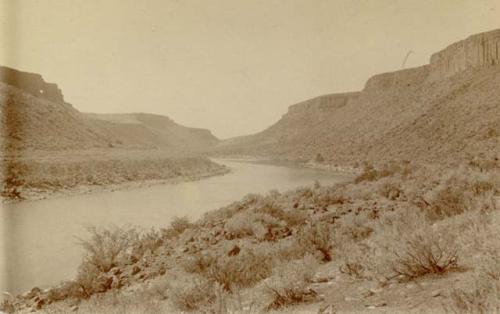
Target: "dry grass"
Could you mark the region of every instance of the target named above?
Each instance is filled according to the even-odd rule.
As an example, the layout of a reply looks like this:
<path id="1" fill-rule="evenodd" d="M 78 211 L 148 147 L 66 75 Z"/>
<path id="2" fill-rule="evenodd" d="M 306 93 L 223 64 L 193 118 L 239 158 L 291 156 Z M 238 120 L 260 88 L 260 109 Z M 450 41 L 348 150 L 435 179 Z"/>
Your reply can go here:
<path id="1" fill-rule="evenodd" d="M 461 289 L 456 289 L 452 291 L 449 304 L 445 306 L 445 309 L 450 312 L 459 314 L 460 313 L 480 314 L 499 313 L 500 311 L 500 284 L 498 282 L 494 283 L 483 284 L 474 288 L 468 292 Z"/>
<path id="2" fill-rule="evenodd" d="M 269 300 L 265 308 L 267 310 L 271 310 L 283 308 L 306 302 L 310 302 L 317 299 L 317 292 L 308 287 L 315 273 L 318 266 L 315 258 L 310 255 L 306 255 L 303 259 L 286 263 L 274 269 L 273 274 L 265 283 L 264 290 Z"/>
<path id="3" fill-rule="evenodd" d="M 182 311 L 197 311 L 215 301 L 216 297 L 214 289 L 214 283 L 206 278 L 198 274 L 179 274 L 169 280 L 169 297 L 170 301 L 174 307 Z"/>
<path id="4" fill-rule="evenodd" d="M 188 258 L 184 263 L 183 267 L 187 272 L 200 274 L 210 280 L 218 283 L 228 292 L 233 291 L 238 288 L 250 287 L 271 275 L 273 264 L 272 257 L 245 249 L 234 256 L 216 256 L 212 254 L 200 255 Z"/>
<path id="5" fill-rule="evenodd" d="M 166 239 L 170 239 L 176 237 L 180 235 L 186 230 L 194 227 L 194 224 L 190 222 L 188 217 L 184 216 L 185 217 L 174 217 L 171 222 L 169 227 L 161 229 L 161 233 L 162 237 Z"/>

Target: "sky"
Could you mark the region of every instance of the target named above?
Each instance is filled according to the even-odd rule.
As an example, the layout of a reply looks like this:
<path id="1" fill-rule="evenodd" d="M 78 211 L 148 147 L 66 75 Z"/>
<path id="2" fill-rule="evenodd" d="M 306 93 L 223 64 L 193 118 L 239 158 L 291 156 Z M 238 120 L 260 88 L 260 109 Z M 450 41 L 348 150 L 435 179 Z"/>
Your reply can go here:
<path id="1" fill-rule="evenodd" d="M 80 111 L 106 113 L 145 112 L 166 115 L 183 125 L 210 129 L 217 137 L 226 138 L 258 132 L 276 122 L 292 104 L 324 94 L 362 89 L 367 79 L 374 74 L 401 69 L 404 58 L 412 50 L 405 67 L 427 64 L 431 54 L 472 34 L 500 28 L 500 1 L 496 0 L 176 0 L 70 0 L 0 0 L 0 65 L 42 74 L 47 81 L 57 83 L 63 91 L 66 100 Z"/>

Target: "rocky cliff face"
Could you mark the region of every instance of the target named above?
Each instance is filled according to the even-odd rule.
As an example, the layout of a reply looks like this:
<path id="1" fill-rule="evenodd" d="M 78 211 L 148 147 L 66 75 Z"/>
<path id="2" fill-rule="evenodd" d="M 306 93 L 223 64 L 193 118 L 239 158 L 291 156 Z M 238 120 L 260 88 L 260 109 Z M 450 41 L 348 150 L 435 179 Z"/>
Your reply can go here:
<path id="1" fill-rule="evenodd" d="M 396 90 L 405 89 L 417 86 L 423 82 L 428 78 L 430 71 L 429 65 L 426 65 L 421 67 L 401 70 L 399 71 L 385 73 L 376 75 L 370 78 L 365 85 L 364 92 L 377 93 L 384 92 L 388 90 Z"/>
<path id="2" fill-rule="evenodd" d="M 324 112 L 331 110 L 337 109 L 346 105 L 351 101 L 355 100 L 359 96 L 359 92 L 354 92 L 350 93 L 343 93 L 326 95 L 317 97 L 294 105 L 290 106 L 288 110 L 288 114 L 300 114 L 306 111 L 311 111 L 309 110 Z"/>
<path id="3" fill-rule="evenodd" d="M 0 66 L 0 82 L 21 89 L 35 97 L 44 99 L 59 103 L 64 103 L 64 98 L 62 93 L 56 84 L 46 82 L 40 74 L 31 73 L 19 71 L 6 67 Z"/>
<path id="4" fill-rule="evenodd" d="M 290 106 L 288 112 L 276 124 L 257 134 L 225 141 L 216 148 L 215 153 L 229 155 L 254 155 L 282 159 L 305 160 L 312 159 L 319 153 L 331 162 L 346 164 L 363 161 L 379 162 L 386 160 L 416 160 L 424 162 L 454 161 L 479 154 L 494 155 L 500 144 L 500 63 L 498 58 L 500 51 L 500 30 L 472 36 L 433 55 L 429 65 L 376 75 L 370 78 L 362 91 L 355 93 L 325 95 Z"/>
<path id="5" fill-rule="evenodd" d="M 462 71 L 476 68 L 494 66 L 500 63 L 500 29 L 471 36 L 466 39 L 453 44 L 441 51 L 432 55 L 430 62 L 431 80 L 437 80 L 450 77 Z"/>
<path id="6" fill-rule="evenodd" d="M 422 84 L 425 82 L 434 82 L 449 78 L 459 73 L 464 71 L 495 66 L 500 64 L 500 30 L 496 30 L 488 32 L 474 35 L 464 40 L 457 42 L 438 52 L 432 55 L 429 64 L 419 67 L 375 75 L 367 81 L 364 91 L 371 92 L 383 92 L 388 90 L 406 88 Z"/>

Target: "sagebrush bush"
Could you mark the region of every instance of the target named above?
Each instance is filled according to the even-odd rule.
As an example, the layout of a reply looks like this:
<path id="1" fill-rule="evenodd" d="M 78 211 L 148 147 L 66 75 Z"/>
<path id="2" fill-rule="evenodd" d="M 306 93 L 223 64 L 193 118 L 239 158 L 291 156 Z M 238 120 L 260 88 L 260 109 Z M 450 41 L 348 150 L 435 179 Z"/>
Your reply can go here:
<path id="1" fill-rule="evenodd" d="M 457 313 L 483 314 L 496 313 L 500 313 L 500 285 L 497 281 L 492 283 L 483 283 L 477 284 L 472 290 L 454 289 L 451 293 L 449 302 L 444 307 L 448 312 Z"/>
<path id="2" fill-rule="evenodd" d="M 264 291 L 268 299 L 266 309 L 270 310 L 282 308 L 301 303 L 313 301 L 317 299 L 317 292 L 308 287 L 315 273 L 318 266 L 315 258 L 310 255 L 306 255 L 303 259 L 289 262 L 279 266 L 273 270 L 273 274 L 270 278 L 266 280 L 264 287 Z"/>
<path id="3" fill-rule="evenodd" d="M 214 260 L 207 269 L 205 276 L 217 282 L 227 291 L 232 291 L 236 288 L 250 287 L 271 275 L 273 266 L 273 261 L 271 257 L 253 252 L 249 250 L 243 250 L 237 256 L 221 256 Z"/>
<path id="4" fill-rule="evenodd" d="M 169 227 L 165 229 L 165 228 L 161 230 L 162 234 L 162 236 L 168 239 L 178 236 L 184 232 L 185 230 L 193 227 L 193 224 L 190 222 L 188 217 L 184 216 L 185 217 L 173 217 Z"/>
<path id="5" fill-rule="evenodd" d="M 321 260 L 327 262 L 332 260 L 331 249 L 332 251 L 332 231 L 329 225 L 324 223 L 318 222 L 314 222 L 314 223 L 307 225 L 299 230 L 295 237 L 298 245 L 304 252 L 308 252 L 313 253 L 320 252 L 322 256 Z"/>
<path id="6" fill-rule="evenodd" d="M 214 253 L 198 254 L 183 261 L 182 267 L 186 272 L 199 274 L 210 280 L 216 282 L 222 286 L 225 291 L 232 291 L 236 288 L 240 288 L 249 287 L 266 278 L 271 274 L 273 266 L 273 257 L 246 249 L 242 249 L 237 255 L 231 256 Z"/>
<path id="7" fill-rule="evenodd" d="M 437 194 L 431 202 L 430 206 L 427 207 L 426 210 L 427 215 L 432 219 L 441 219 L 464 213 L 470 208 L 469 205 L 468 200 L 464 194 L 464 191 L 456 187 L 450 186 L 446 186 L 446 187 L 438 191 Z"/>
<path id="8" fill-rule="evenodd" d="M 393 269 L 396 274 L 401 276 L 405 279 L 410 280 L 424 276 L 428 274 L 443 274 L 458 267 L 458 261 L 457 248 L 444 245 L 440 242 L 437 236 L 427 234 L 427 235 L 417 234 L 410 239 L 405 241 L 405 247 L 402 252 L 394 252 L 396 258 L 393 265 Z"/>
<path id="9" fill-rule="evenodd" d="M 87 264 L 92 265 L 101 272 L 106 273 L 112 268 L 118 265 L 119 261 L 124 259 L 129 251 L 138 242 L 139 234 L 136 229 L 124 229 L 116 227 L 103 228 L 89 227 L 90 238 L 86 240 L 81 240 L 81 244 L 86 251 L 86 255 L 84 258 L 83 264 Z"/>
<path id="10" fill-rule="evenodd" d="M 390 200 L 395 200 L 402 196 L 403 192 L 401 188 L 400 184 L 392 182 L 386 182 L 380 186 L 379 189 L 379 193 L 386 198 Z"/>
<path id="11" fill-rule="evenodd" d="M 169 280 L 169 299 L 174 307 L 182 311 L 197 311 L 209 305 L 215 301 L 216 297 L 214 289 L 214 283 L 201 275 L 182 273 L 175 276 Z"/>
<path id="12" fill-rule="evenodd" d="M 268 214 L 264 213 L 256 213 L 249 211 L 243 211 L 233 216 L 226 222 L 225 227 L 226 230 L 235 236 L 240 238 L 250 236 L 254 236 L 260 240 L 264 240 L 266 235 L 270 228 L 281 226 L 284 224 L 281 221 L 274 217 Z"/>

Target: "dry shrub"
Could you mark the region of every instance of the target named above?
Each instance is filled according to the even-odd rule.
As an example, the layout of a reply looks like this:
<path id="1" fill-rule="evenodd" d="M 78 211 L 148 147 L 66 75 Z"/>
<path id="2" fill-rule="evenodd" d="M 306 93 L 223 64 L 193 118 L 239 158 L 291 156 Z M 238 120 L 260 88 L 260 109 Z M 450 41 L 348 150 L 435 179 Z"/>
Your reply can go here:
<path id="1" fill-rule="evenodd" d="M 500 284 L 496 282 L 494 283 L 484 283 L 476 284 L 475 288 L 469 291 L 458 289 L 453 290 L 450 296 L 449 304 L 445 304 L 445 308 L 448 312 L 457 313 L 485 314 L 492 313 L 500 313 Z"/>
<path id="2" fill-rule="evenodd" d="M 290 237 L 290 238 L 274 242 L 262 242 L 257 245 L 254 250 L 255 253 L 271 257 L 274 261 L 274 265 L 280 264 L 285 261 L 288 261 L 303 258 L 306 253 L 302 248 L 298 246 L 296 240 Z"/>
<path id="3" fill-rule="evenodd" d="M 149 231 L 142 232 L 138 234 L 137 241 L 133 245 L 133 249 L 132 254 L 136 256 L 141 256 L 145 254 L 143 253 L 149 252 L 153 252 L 160 247 L 165 243 L 162 234 L 158 231 L 154 229 L 150 229 Z"/>
<path id="4" fill-rule="evenodd" d="M 332 248 L 332 239 L 331 235 L 332 231 L 329 225 L 320 222 L 317 222 L 307 225 L 301 229 L 299 231 L 295 237 L 298 245 L 301 250 L 305 252 L 309 252 L 314 254 L 319 251 L 322 255 L 321 261 L 327 262 L 332 260 L 331 252 Z"/>
<path id="5" fill-rule="evenodd" d="M 162 234 L 166 239 L 170 239 L 178 236 L 183 233 L 186 229 L 192 228 L 194 226 L 189 220 L 186 216 L 182 217 L 174 217 L 171 222 L 169 228 L 161 230 Z"/>
<path id="6" fill-rule="evenodd" d="M 86 251 L 86 255 L 84 259 L 83 264 L 91 265 L 101 272 L 106 273 L 112 268 L 118 265 L 119 261 L 124 259 L 127 255 L 128 251 L 138 242 L 139 235 L 136 229 L 123 229 L 116 227 L 102 228 L 92 227 L 87 227 L 91 237 L 87 240 L 81 240 L 81 244 Z"/>
<path id="7" fill-rule="evenodd" d="M 200 274 L 208 279 L 218 283 L 223 287 L 225 291 L 234 291 L 235 288 L 240 288 L 249 287 L 266 278 L 271 275 L 273 264 L 272 256 L 244 249 L 238 254 L 233 256 L 209 254 L 199 254 L 184 261 L 183 266 L 184 270 L 190 273 Z"/>
<path id="8" fill-rule="evenodd" d="M 214 283 L 201 275 L 195 274 L 180 273 L 175 276 L 169 282 L 169 299 L 174 307 L 182 311 L 199 311 L 200 309 L 209 305 L 215 301 L 216 297 L 214 289 Z"/>
<path id="9" fill-rule="evenodd" d="M 227 291 L 232 291 L 236 288 L 243 288 L 252 286 L 271 275 L 273 266 L 273 262 L 271 257 L 261 254 L 255 253 L 249 250 L 242 250 L 237 256 L 222 256 L 216 259 L 208 268 L 205 274 L 207 277 L 217 282 Z"/>
<path id="10" fill-rule="evenodd" d="M 256 213 L 248 211 L 244 211 L 237 214 L 232 217 L 226 222 L 225 226 L 226 230 L 235 236 L 239 238 L 250 236 L 254 236 L 258 239 L 263 240 L 269 229 L 275 227 L 282 225 L 281 221 L 272 216 L 268 214 L 262 213 Z"/>
<path id="11" fill-rule="evenodd" d="M 287 210 L 283 211 L 283 216 L 280 218 L 290 227 L 298 226 L 302 225 L 307 221 L 308 217 L 307 213 L 297 210 L 292 210 L 294 209 L 290 210 Z"/>
<path id="12" fill-rule="evenodd" d="M 289 262 L 273 270 L 273 275 L 265 282 L 264 291 L 269 299 L 266 309 L 270 310 L 282 308 L 301 303 L 313 301 L 317 299 L 317 293 L 308 287 L 315 273 L 318 266 L 315 258 L 310 255 L 306 255 L 303 259 Z"/>
<path id="13" fill-rule="evenodd" d="M 74 282 L 69 283 L 63 288 L 54 291 L 67 297 L 87 298 L 96 293 L 104 292 L 113 288 L 120 288 L 124 283 L 116 279 L 110 271 L 115 267 L 121 267 L 137 260 L 145 253 L 154 251 L 165 243 L 158 231 L 152 230 L 145 232 L 141 232 L 134 228 L 121 228 L 113 226 L 106 228 L 89 227 L 90 238 L 80 241 L 86 251 L 86 255 L 79 267 L 77 276 Z"/>
<path id="14" fill-rule="evenodd" d="M 339 267 L 339 271 L 342 273 L 354 278 L 359 279 L 365 278 L 364 277 L 364 266 L 361 264 L 357 262 L 350 262 L 348 261 Z"/>
<path id="15" fill-rule="evenodd" d="M 368 166 L 363 169 L 365 170 L 359 175 L 359 176 L 355 178 L 354 182 L 359 183 L 365 181 L 376 181 L 382 178 L 391 176 L 393 175 L 400 170 L 400 168 L 396 166 L 386 166 L 380 169 L 376 169 L 372 166 Z"/>
<path id="16" fill-rule="evenodd" d="M 9 298 L 4 298 L 0 304 L 0 311 L 1 311 L 5 313 L 14 313 L 16 312 L 16 308 L 15 304 L 13 300 Z"/>
<path id="17" fill-rule="evenodd" d="M 450 243 L 442 244 L 438 236 L 431 234 L 417 234 L 405 241 L 405 247 L 402 252 L 394 252 L 396 258 L 393 265 L 394 272 L 405 279 L 410 280 L 430 274 L 443 274 L 449 271 L 457 268 L 458 257 L 456 248 L 448 246 Z"/>
<path id="18" fill-rule="evenodd" d="M 391 182 L 384 182 L 379 188 L 379 194 L 390 200 L 395 200 L 399 198 L 399 197 L 403 195 L 403 192 L 399 183 Z"/>
<path id="19" fill-rule="evenodd" d="M 426 212 L 429 218 L 434 219 L 441 219 L 464 213 L 466 211 L 470 208 L 463 190 L 461 190 L 457 187 L 447 186 L 440 190 L 439 190 L 434 198 L 426 209 Z"/>

